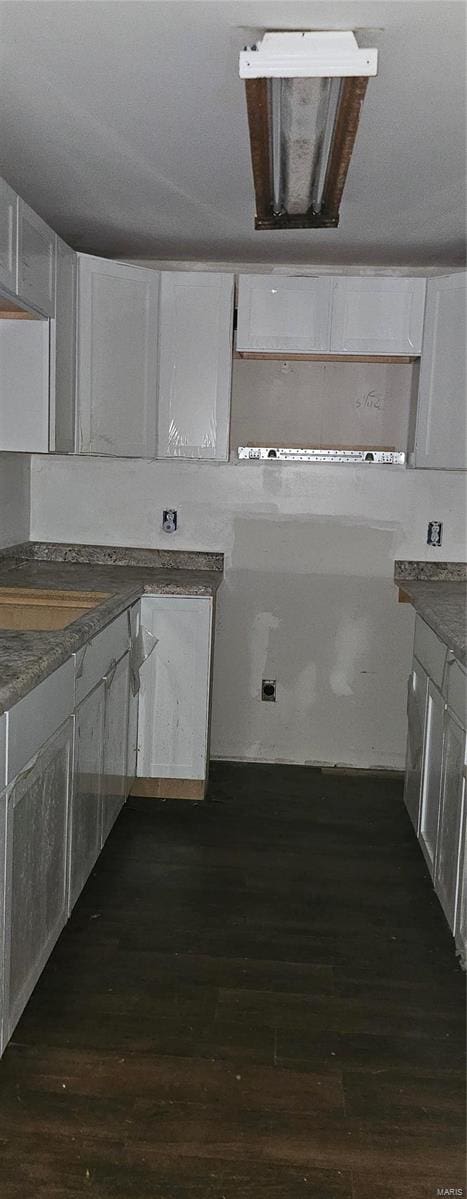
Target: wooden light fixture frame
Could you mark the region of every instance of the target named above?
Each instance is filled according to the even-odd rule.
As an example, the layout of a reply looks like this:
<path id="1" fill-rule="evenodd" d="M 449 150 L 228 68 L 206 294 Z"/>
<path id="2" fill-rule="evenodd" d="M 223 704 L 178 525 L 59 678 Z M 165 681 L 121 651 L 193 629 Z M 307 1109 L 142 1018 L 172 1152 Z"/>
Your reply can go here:
<path id="1" fill-rule="evenodd" d="M 359 121 L 369 76 L 346 76 L 342 80 L 325 178 L 321 207 L 318 213 L 310 209 L 303 214 L 274 213 L 272 188 L 270 79 L 262 77 L 245 79 L 246 97 L 256 204 L 255 229 L 260 230 L 311 228 L 334 228 L 338 226 L 340 204 L 358 128 Z"/>

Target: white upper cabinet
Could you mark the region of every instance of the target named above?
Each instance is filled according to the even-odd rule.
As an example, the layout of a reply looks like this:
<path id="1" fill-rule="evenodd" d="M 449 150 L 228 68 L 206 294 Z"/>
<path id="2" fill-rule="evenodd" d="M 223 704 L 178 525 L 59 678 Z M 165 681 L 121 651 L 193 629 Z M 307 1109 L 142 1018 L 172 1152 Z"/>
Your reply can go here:
<path id="1" fill-rule="evenodd" d="M 0 451 L 6 451 L 48 453 L 49 448 L 49 322 L 44 319 L 30 320 L 0 319 Z"/>
<path id="2" fill-rule="evenodd" d="M 331 322 L 331 298 L 332 278 L 323 276 L 309 277 L 289 277 L 281 275 L 240 275 L 238 297 L 237 350 L 244 352 L 268 352 L 325 353 L 330 350 Z"/>
<path id="3" fill-rule="evenodd" d="M 404 355 L 417 356 L 421 353 L 425 297 L 425 278 L 415 278 L 380 276 L 376 277 L 358 277 L 346 276 L 333 280 L 331 353 L 363 355 Z"/>
<path id="4" fill-rule="evenodd" d="M 46 224 L 24 201 L 20 199 L 18 209 L 18 243 L 17 288 L 18 297 L 25 303 L 37 309 L 46 316 L 53 316 L 55 311 L 55 234 Z"/>
<path id="5" fill-rule="evenodd" d="M 232 349 L 234 274 L 207 272 L 162 272 L 161 291 L 159 360 L 158 456 L 224 460 L 228 458 Z"/>
<path id="6" fill-rule="evenodd" d="M 5 288 L 14 293 L 16 292 L 17 237 L 17 213 L 18 199 L 16 194 L 3 179 L 0 179 L 0 286 Z"/>
<path id="7" fill-rule="evenodd" d="M 76 290 L 77 254 L 57 236 L 56 241 L 56 309 L 55 320 L 51 322 L 50 371 L 50 448 L 60 452 L 72 452 L 75 448 L 75 378 L 76 356 Z"/>
<path id="8" fill-rule="evenodd" d="M 152 270 L 85 255 L 78 255 L 78 372 L 77 385 L 79 432 L 77 449 L 81 452 L 117 456 L 154 457 L 156 452 L 156 371 L 159 274 Z"/>
<path id="9" fill-rule="evenodd" d="M 454 470 L 467 468 L 466 413 L 466 274 L 460 272 L 452 275 L 431 278 L 428 282 L 424 334 L 421 360 L 414 456 L 414 466 Z"/>

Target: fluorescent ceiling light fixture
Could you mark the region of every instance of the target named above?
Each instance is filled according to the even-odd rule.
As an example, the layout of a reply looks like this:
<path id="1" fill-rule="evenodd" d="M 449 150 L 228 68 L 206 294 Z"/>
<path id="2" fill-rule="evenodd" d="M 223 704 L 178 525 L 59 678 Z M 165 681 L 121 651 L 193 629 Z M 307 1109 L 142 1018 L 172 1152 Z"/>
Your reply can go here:
<path id="1" fill-rule="evenodd" d="M 377 49 L 359 48 L 353 32 L 322 32 L 266 33 L 258 44 L 240 54 L 240 75 L 245 81 L 256 204 L 255 228 L 260 229 L 315 227 L 336 227 L 339 220 L 339 209 L 368 79 L 377 74 Z"/>

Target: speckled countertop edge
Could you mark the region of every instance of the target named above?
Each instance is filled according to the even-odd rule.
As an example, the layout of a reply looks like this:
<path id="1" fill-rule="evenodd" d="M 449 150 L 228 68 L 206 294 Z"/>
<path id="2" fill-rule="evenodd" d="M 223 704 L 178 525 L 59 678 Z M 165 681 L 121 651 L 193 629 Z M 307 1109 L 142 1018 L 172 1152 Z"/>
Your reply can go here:
<path id="1" fill-rule="evenodd" d="M 64 629 L 47 632 L 33 631 L 0 630 L 0 714 L 9 709 L 49 675 L 121 613 L 145 594 L 160 595 L 214 597 L 224 577 L 217 565 L 214 569 L 183 567 L 140 564 L 112 565 L 98 561 L 84 563 L 43 558 L 39 559 L 20 553 L 0 554 L 0 586 L 35 588 L 39 587 L 107 591 L 108 598 Z"/>
<path id="2" fill-rule="evenodd" d="M 395 577 L 395 583 L 410 602 L 419 616 L 425 621 L 447 647 L 452 650 L 458 660 L 463 666 L 467 666 L 467 583 L 464 576 L 455 578 L 449 577 L 435 577 L 431 575 L 413 578 L 403 577 L 398 573 Z"/>
<path id="3" fill-rule="evenodd" d="M 447 581 L 458 582 L 467 581 L 467 562 L 456 562 L 420 561 L 412 560 L 395 560 L 394 578 L 396 582 L 409 580 L 418 581 Z"/>
<path id="4" fill-rule="evenodd" d="M 27 560 L 62 563 L 110 565 L 143 567 L 180 570 L 196 570 L 223 571 L 224 563 L 223 552 L 174 549 L 160 549 L 98 545 L 92 545 L 81 543 L 54 543 L 31 541 L 16 544 L 0 549 L 0 562 L 5 558 L 17 561 Z"/>

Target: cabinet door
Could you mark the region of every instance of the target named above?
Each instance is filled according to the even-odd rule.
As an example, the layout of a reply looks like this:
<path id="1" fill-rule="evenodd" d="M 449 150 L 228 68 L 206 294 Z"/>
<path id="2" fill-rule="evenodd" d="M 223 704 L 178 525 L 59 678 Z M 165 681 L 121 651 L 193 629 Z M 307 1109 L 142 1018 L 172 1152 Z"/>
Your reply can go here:
<path id="1" fill-rule="evenodd" d="M 220 460 L 228 459 L 232 350 L 234 275 L 230 274 L 191 272 L 163 272 L 161 278 L 159 364 L 158 457 L 183 457 Z"/>
<path id="2" fill-rule="evenodd" d="M 79 433 L 78 452 L 116 456 L 156 457 L 156 365 L 159 274 L 151 269 L 130 266 L 104 259 L 78 255 L 78 375 L 77 384 Z"/>
<path id="3" fill-rule="evenodd" d="M 435 887 L 450 927 L 454 932 L 458 893 L 460 862 L 460 845 L 465 795 L 465 779 L 464 774 L 466 734 L 452 713 L 446 710 L 441 803 L 435 869 Z"/>
<path id="4" fill-rule="evenodd" d="M 415 658 L 408 684 L 408 727 L 407 750 L 404 796 L 405 803 L 417 835 L 419 829 L 420 807 L 422 780 L 424 744 L 425 716 L 426 709 L 428 680 L 425 672 Z"/>
<path id="5" fill-rule="evenodd" d="M 55 233 L 46 224 L 21 198 L 18 209 L 18 265 L 17 292 L 21 300 L 37 309 L 42 313 L 50 317 L 54 316 L 55 308 Z"/>
<path id="6" fill-rule="evenodd" d="M 466 803 L 464 797 L 464 804 L 463 823 L 461 831 L 459 862 L 459 880 L 455 932 L 457 949 L 460 955 L 462 967 L 467 969 L 467 851 L 466 836 L 467 822 Z"/>
<path id="7" fill-rule="evenodd" d="M 46 453 L 49 447 L 49 322 L 45 320 L 13 320 L 1 319 L 0 324 L 0 451 L 11 451 Z"/>
<path id="8" fill-rule="evenodd" d="M 421 846 L 431 874 L 433 875 L 437 841 L 441 794 L 441 777 L 442 771 L 445 701 L 430 679 L 428 682 L 425 721 L 425 737 L 419 835 Z"/>
<path id="9" fill-rule="evenodd" d="M 70 718 L 12 784 L 8 791 L 6 819 L 6 869 L 5 970 L 6 1040 L 10 1036 L 66 920 L 67 847 L 73 737 L 73 722 Z"/>
<path id="10" fill-rule="evenodd" d="M 348 277 L 337 278 L 333 284 L 331 351 L 335 353 L 364 355 L 371 354 L 394 355 L 417 355 L 421 353 L 426 281 L 422 278 L 384 277 Z"/>
<path id="11" fill-rule="evenodd" d="M 330 348 L 331 310 L 331 291 L 332 281 L 330 277 L 296 277 L 261 275 L 240 275 L 239 280 L 237 333 L 236 345 L 239 351 L 299 352 L 303 353 L 328 352 Z"/>
<path id="12" fill-rule="evenodd" d="M 466 413 L 466 273 L 431 278 L 428 282 L 425 322 L 420 372 L 414 456 L 414 466 L 445 469 L 467 469 Z"/>
<path id="13" fill-rule="evenodd" d="M 129 706 L 128 727 L 128 747 L 127 780 L 128 793 L 130 791 L 136 775 L 138 727 L 139 681 L 140 657 L 138 651 L 138 646 L 140 625 L 140 601 L 128 612 L 131 642 L 130 655 Z"/>
<path id="14" fill-rule="evenodd" d="M 206 597 L 145 597 L 141 600 L 141 622 L 158 640 L 155 649 L 142 666 L 139 706 L 137 775 L 141 777 L 188 779 L 205 779 L 208 738 L 212 620 L 212 600 Z"/>
<path id="15" fill-rule="evenodd" d="M 68 911 L 72 909 L 96 861 L 100 848 L 102 816 L 101 799 L 103 768 L 105 696 L 105 686 L 103 682 L 77 707 L 75 722 L 75 760 L 74 781 L 71 805 L 70 843 L 69 898 Z"/>
<path id="16" fill-rule="evenodd" d="M 18 199 L 16 194 L 3 179 L 0 179 L 0 285 L 6 288 L 13 293 L 16 293 L 17 247 L 17 211 Z"/>
<path id="17" fill-rule="evenodd" d="M 75 448 L 75 390 L 76 346 L 76 283 L 77 257 L 74 251 L 57 237 L 56 242 L 56 313 L 55 320 L 51 322 L 50 381 L 50 412 L 51 416 L 50 449 L 61 453 L 73 452 Z"/>
<path id="18" fill-rule="evenodd" d="M 127 797 L 129 700 L 130 672 L 130 655 L 128 651 L 109 672 L 104 681 L 106 693 L 105 709 L 104 750 L 102 792 L 102 827 L 101 844 L 104 843 Z"/>

